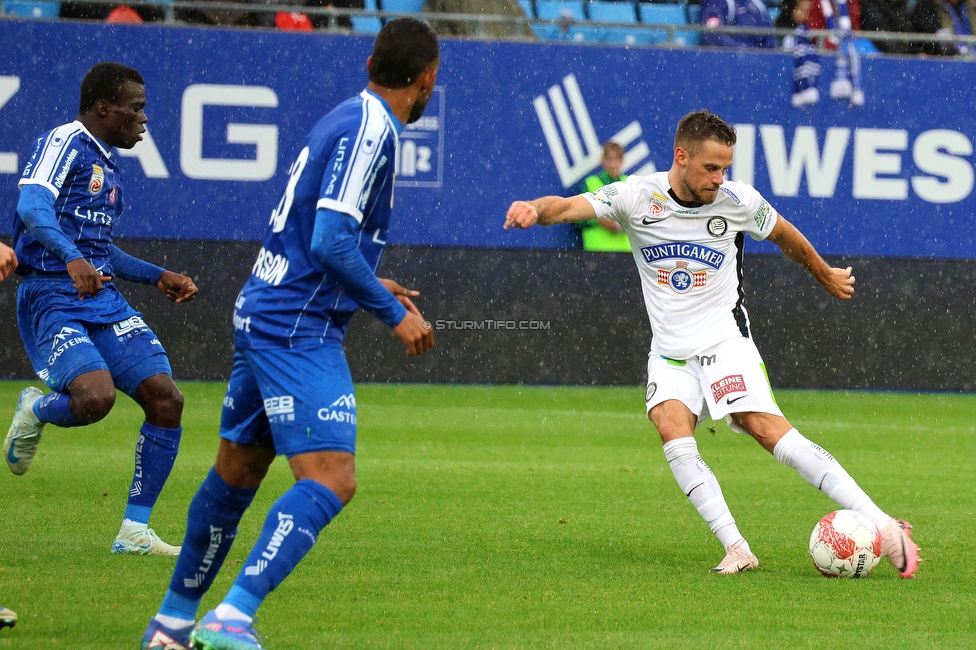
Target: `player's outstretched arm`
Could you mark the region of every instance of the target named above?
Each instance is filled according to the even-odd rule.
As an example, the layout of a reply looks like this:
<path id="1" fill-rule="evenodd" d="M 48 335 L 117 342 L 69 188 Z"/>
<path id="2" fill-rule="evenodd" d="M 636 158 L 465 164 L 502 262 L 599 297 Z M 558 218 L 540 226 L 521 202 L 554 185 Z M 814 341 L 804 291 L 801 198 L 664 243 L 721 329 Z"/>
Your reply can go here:
<path id="1" fill-rule="evenodd" d="M 2 243 L 0 243 L 0 281 L 1 281 L 10 276 L 17 267 L 18 263 L 14 250 Z"/>
<path id="2" fill-rule="evenodd" d="M 852 273 L 852 267 L 842 268 L 831 267 L 822 258 L 801 232 L 780 214 L 777 222 L 768 238 L 782 250 L 785 256 L 805 267 L 829 294 L 843 300 L 848 300 L 853 296 L 855 279 Z"/>
<path id="3" fill-rule="evenodd" d="M 573 223 L 595 219 L 597 215 L 590 202 L 581 195 L 571 197 L 546 196 L 532 201 L 517 201 L 512 203 L 506 215 L 504 229 L 516 228 L 521 229 L 528 228 L 537 223 L 544 226 L 563 223 Z"/>

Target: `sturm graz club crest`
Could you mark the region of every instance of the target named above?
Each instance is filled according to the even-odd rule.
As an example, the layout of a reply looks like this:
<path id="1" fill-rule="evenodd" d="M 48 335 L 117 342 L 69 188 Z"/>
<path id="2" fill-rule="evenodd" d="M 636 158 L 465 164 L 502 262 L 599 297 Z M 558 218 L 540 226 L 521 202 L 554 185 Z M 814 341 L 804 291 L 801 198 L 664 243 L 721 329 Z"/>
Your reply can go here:
<path id="1" fill-rule="evenodd" d="M 707 230 L 710 235 L 714 237 L 721 237 L 727 232 L 727 221 L 721 217 L 711 217 L 707 223 Z"/>
<path id="2" fill-rule="evenodd" d="M 707 272 L 703 271 L 693 272 L 688 269 L 689 263 L 685 261 L 677 261 L 674 268 L 670 270 L 658 270 L 658 284 L 665 284 L 670 286 L 672 290 L 680 294 L 686 293 L 697 287 L 701 287 L 705 286 L 707 279 Z"/>

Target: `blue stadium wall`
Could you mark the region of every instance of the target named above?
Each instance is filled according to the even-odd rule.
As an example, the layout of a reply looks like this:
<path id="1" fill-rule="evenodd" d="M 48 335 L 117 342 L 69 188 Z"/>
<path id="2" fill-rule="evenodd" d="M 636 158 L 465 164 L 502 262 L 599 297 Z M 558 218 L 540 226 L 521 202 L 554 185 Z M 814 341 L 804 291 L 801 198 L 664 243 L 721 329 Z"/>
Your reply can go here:
<path id="1" fill-rule="evenodd" d="M 542 44 L 488 43 L 444 39 L 438 88 L 422 121 L 403 133 L 395 195 L 395 222 L 382 272 L 422 291 L 421 308 L 437 326 L 438 348 L 423 357 L 409 360 L 388 330 L 365 314 L 355 319 L 346 348 L 358 380 L 513 383 L 632 384 L 643 383 L 650 333 L 630 255 L 583 253 L 572 227 L 503 232 L 503 214 L 512 199 L 571 193 L 582 178 L 599 167 L 599 142 L 612 138 L 624 144 L 630 174 L 669 168 L 673 127 L 684 113 L 706 106 L 737 126 L 739 137 L 732 177 L 751 182 L 835 264 L 854 265 L 858 292 L 849 304 L 830 299 L 802 271 L 765 244 L 748 241 L 744 287 L 754 333 L 777 387 L 976 390 L 976 263 L 974 165 L 976 66 L 953 60 L 873 58 L 864 61 L 867 104 L 856 109 L 827 99 L 805 112 L 790 108 L 791 57 L 779 53 L 678 50 Z M 230 312 L 306 131 L 333 105 L 363 89 L 370 37 L 169 27 L 96 25 L 0 20 L 0 212 L 0 239 L 8 235 L 17 197 L 16 182 L 36 135 L 76 117 L 79 79 L 98 60 L 115 60 L 137 67 L 146 77 L 150 138 L 123 157 L 127 212 L 116 226 L 122 248 L 197 278 L 202 294 L 196 302 L 177 308 L 146 287 L 123 287 L 168 346 L 178 378 L 223 379 L 230 365 Z M 31 376 L 17 334 L 13 312 L 17 279 L 0 284 L 0 377 Z"/>

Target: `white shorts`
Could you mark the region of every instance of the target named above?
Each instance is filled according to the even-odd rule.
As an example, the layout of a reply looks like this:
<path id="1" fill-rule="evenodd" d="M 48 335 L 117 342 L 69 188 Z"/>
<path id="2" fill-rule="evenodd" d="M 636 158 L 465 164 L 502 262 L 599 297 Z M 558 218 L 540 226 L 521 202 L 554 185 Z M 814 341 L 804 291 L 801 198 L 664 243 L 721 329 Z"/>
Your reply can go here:
<path id="1" fill-rule="evenodd" d="M 742 412 L 761 412 L 783 416 L 775 401 L 762 359 L 752 339 L 738 336 L 708 348 L 696 357 L 685 360 L 675 360 L 653 354 L 649 356 L 646 401 L 647 411 L 666 400 L 678 400 L 688 407 L 698 418 L 699 425 L 706 416 L 704 406 L 713 421 L 724 417 L 732 430 L 744 434 L 748 433 L 736 424 L 730 414 Z"/>

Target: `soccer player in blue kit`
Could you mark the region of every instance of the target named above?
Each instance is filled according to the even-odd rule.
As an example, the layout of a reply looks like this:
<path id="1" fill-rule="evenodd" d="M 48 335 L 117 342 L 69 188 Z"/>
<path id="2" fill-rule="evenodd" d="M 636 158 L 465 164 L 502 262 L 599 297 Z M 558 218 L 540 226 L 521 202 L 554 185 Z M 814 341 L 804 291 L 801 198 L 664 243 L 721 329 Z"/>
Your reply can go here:
<path id="1" fill-rule="evenodd" d="M 130 149 L 140 141 L 147 122 L 145 84 L 138 70 L 108 61 L 92 66 L 81 83 L 78 119 L 39 136 L 19 183 L 20 191 L 13 227 L 13 240 L 22 280 L 17 293 L 17 322 L 28 356 L 37 374 L 53 392 L 45 394 L 34 386 L 22 390 L 4 444 L 4 456 L 13 474 L 25 474 L 35 455 L 46 422 L 69 428 L 101 421 L 114 405 L 117 388 L 133 398 L 146 412 L 136 445 L 134 474 L 122 526 L 111 548 L 113 553 L 178 555 L 180 548 L 164 543 L 148 525 L 151 512 L 175 462 L 181 433 L 182 395 L 174 383 L 168 358 L 159 340 L 114 285 L 113 277 L 156 286 L 171 300 L 180 303 L 193 299 L 198 290 L 190 278 L 127 255 L 113 244 L 113 227 L 125 209 L 116 148 Z"/>
<path id="2" fill-rule="evenodd" d="M 236 300 L 234 319 L 236 352 L 223 408 L 217 461 L 189 505 L 187 534 L 170 584 L 158 614 L 151 621 L 141 641 L 144 649 L 250 649 L 263 648 L 251 622 L 263 599 L 286 578 L 315 543 L 320 532 L 352 498 L 355 491 L 356 400 L 342 344 L 350 318 L 359 307 L 365 307 L 391 328 L 413 356 L 434 346 L 432 332 L 408 296 L 418 294 L 374 275 L 385 245 L 393 200 L 394 169 L 399 134 L 403 126 L 419 119 L 433 91 L 439 63 L 439 48 L 434 32 L 426 23 L 407 17 L 388 22 L 378 34 L 366 66 L 370 80 L 364 92 L 340 104 L 313 128 L 291 167 L 285 192 L 271 215 L 269 228 L 248 280 Z M 238 524 L 277 454 L 285 455 L 297 482 L 271 507 L 259 536 L 227 596 L 193 627 L 199 604 L 217 574 L 236 536 Z"/>

